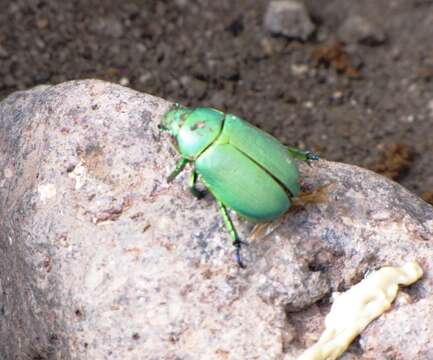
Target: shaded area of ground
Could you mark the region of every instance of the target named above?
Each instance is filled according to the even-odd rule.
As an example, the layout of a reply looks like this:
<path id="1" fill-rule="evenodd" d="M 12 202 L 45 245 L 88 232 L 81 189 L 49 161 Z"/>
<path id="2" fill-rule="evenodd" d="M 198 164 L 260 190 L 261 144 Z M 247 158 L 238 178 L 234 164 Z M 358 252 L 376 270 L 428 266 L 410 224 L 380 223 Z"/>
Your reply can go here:
<path id="1" fill-rule="evenodd" d="M 207 105 L 229 110 L 244 117 L 288 144 L 313 149 L 326 158 L 360 165 L 394 173 L 396 164 L 401 164 L 402 149 L 406 157 L 395 178 L 417 194 L 433 191 L 433 41 L 433 0 L 369 0 L 348 2 L 344 0 L 308 0 L 307 6 L 317 30 L 309 41 L 302 43 L 268 35 L 263 26 L 263 18 L 268 2 L 243 0 L 199 1 L 175 0 L 171 1 L 143 0 L 115 1 L 80 0 L 72 2 L 22 0 L 14 1 L 0 0 L 0 98 L 14 91 L 43 83 L 56 83 L 79 78 L 99 78 L 121 83 L 138 90 L 190 105 Z M 377 46 L 355 44 L 337 45 L 340 25 L 353 14 L 364 17 L 384 31 L 387 41 Z M 360 73 L 358 77 L 344 70 L 337 71 L 328 49 L 342 51 L 348 65 Z"/>

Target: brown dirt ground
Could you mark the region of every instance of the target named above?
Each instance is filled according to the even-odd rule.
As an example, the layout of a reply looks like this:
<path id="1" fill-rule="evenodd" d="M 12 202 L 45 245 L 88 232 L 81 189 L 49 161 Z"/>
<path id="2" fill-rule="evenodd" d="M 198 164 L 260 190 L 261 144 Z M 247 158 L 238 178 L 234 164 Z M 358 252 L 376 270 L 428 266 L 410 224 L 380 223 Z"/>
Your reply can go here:
<path id="1" fill-rule="evenodd" d="M 318 31 L 305 43 L 268 35 L 263 26 L 263 18 L 268 0 L 175 0 L 169 1 L 147 0 L 104 1 L 92 0 L 61 1 L 55 0 L 0 0 L 0 99 L 14 91 L 45 83 L 56 83 L 79 78 L 98 78 L 121 83 L 135 89 L 193 106 L 202 105 L 218 107 L 240 115 L 290 145 L 308 148 L 320 153 L 324 158 L 370 167 L 394 178 L 417 194 L 431 194 L 433 188 L 433 0 L 306 0 L 307 6 Z M 344 19 L 353 14 L 360 15 L 381 26 L 387 34 L 388 40 L 380 46 L 338 44 L 337 30 Z"/>

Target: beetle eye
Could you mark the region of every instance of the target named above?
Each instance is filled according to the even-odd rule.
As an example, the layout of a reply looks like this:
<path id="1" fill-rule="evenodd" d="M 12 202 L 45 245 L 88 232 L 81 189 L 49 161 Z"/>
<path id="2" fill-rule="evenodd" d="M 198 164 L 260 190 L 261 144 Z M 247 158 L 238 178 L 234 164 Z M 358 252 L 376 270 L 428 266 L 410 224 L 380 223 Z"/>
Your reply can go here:
<path id="1" fill-rule="evenodd" d="M 162 131 L 166 131 L 169 129 L 167 127 L 161 124 L 158 124 L 158 129 Z"/>

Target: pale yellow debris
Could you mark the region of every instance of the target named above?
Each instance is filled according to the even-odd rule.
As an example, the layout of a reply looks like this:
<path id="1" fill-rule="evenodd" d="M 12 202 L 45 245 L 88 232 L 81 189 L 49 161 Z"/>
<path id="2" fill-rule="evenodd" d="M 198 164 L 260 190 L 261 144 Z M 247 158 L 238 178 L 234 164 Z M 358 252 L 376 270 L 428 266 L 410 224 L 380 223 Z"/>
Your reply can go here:
<path id="1" fill-rule="evenodd" d="M 409 285 L 417 281 L 423 274 L 423 270 L 417 262 L 410 262 L 401 267 L 384 267 L 370 274 L 363 280 L 344 293 L 336 293 L 333 304 L 329 313 L 325 319 L 325 329 L 317 343 L 305 351 L 297 360 L 333 360 L 338 358 L 347 348 L 354 339 L 365 329 L 368 324 L 390 308 L 398 292 L 398 285 Z"/>

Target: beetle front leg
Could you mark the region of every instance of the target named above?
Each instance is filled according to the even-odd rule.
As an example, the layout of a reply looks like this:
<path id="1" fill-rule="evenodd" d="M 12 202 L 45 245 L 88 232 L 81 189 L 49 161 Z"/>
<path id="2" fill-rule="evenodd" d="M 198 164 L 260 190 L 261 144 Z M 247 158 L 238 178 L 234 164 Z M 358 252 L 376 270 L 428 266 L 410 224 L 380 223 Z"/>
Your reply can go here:
<path id="1" fill-rule="evenodd" d="M 226 208 L 224 204 L 221 202 L 217 200 L 218 206 L 220 210 L 223 220 L 228 231 L 231 237 L 233 242 L 232 243 L 235 248 L 235 257 L 236 261 L 240 268 L 245 268 L 245 266 L 241 261 L 241 257 L 240 255 L 241 245 L 245 243 L 240 240 L 235 228 L 230 218 Z"/>
<path id="2" fill-rule="evenodd" d="M 206 192 L 205 191 L 201 191 L 196 188 L 196 183 L 198 175 L 196 171 L 193 171 L 190 178 L 189 184 L 189 188 L 193 196 L 197 198 L 198 199 L 202 199 L 206 194 Z"/>
<path id="3" fill-rule="evenodd" d="M 175 168 L 172 173 L 168 176 L 167 181 L 168 182 L 169 182 L 173 181 L 175 177 L 176 177 L 180 174 L 187 164 L 188 164 L 189 160 L 185 158 L 182 158 L 182 159 L 178 161 Z"/>
<path id="4" fill-rule="evenodd" d="M 298 149 L 289 147 L 288 150 L 289 154 L 294 158 L 298 160 L 307 162 L 319 160 L 321 158 L 317 155 L 310 151 L 305 151 Z"/>

